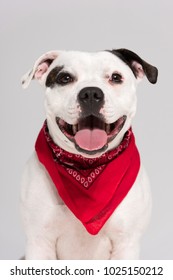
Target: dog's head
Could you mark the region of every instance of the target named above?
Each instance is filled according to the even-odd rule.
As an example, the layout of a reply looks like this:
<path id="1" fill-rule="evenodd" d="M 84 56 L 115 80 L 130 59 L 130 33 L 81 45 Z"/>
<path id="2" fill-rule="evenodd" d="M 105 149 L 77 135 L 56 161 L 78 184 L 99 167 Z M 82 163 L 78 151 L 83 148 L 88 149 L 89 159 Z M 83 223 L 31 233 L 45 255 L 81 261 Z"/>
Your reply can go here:
<path id="1" fill-rule="evenodd" d="M 98 53 L 91 53 L 72 51 L 51 51 L 41 56 L 35 63 L 33 69 L 26 74 L 22 80 L 23 87 L 26 88 L 32 79 L 37 79 L 45 88 L 45 105 L 47 120 L 49 131 L 55 143 L 69 152 L 82 155 L 86 157 L 97 157 L 106 151 L 116 147 L 122 139 L 124 134 L 129 128 L 136 111 L 136 87 L 138 83 L 145 75 L 152 84 L 156 83 L 158 72 L 156 68 L 143 60 L 136 54 L 126 49 L 117 49 L 117 50 L 97 52 Z"/>

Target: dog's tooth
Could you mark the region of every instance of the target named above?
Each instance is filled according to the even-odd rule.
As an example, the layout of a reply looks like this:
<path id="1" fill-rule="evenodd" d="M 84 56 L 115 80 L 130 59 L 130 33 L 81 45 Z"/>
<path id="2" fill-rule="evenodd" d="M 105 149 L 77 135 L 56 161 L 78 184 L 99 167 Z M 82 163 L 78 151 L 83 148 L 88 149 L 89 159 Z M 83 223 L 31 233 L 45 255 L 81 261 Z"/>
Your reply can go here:
<path id="1" fill-rule="evenodd" d="M 74 135 L 77 133 L 77 125 L 72 125 L 72 127 Z"/>
<path id="2" fill-rule="evenodd" d="M 57 118 L 59 123 L 61 126 L 65 126 L 65 121 L 61 119 L 59 119 Z"/>
<path id="3" fill-rule="evenodd" d="M 110 132 L 110 124 L 106 124 L 106 133 L 109 134 Z"/>

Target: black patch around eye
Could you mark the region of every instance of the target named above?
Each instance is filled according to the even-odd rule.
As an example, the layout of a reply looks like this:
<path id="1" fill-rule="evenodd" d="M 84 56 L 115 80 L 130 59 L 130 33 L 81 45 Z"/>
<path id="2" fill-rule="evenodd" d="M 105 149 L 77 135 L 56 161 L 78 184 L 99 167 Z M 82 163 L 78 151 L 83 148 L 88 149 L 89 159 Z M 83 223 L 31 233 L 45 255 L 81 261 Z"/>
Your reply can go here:
<path id="1" fill-rule="evenodd" d="M 63 86 L 68 85 L 68 84 L 73 82 L 74 80 L 74 78 L 70 73 L 66 72 L 61 72 L 57 75 L 56 82 L 57 84 L 61 86 Z"/>
<path id="2" fill-rule="evenodd" d="M 54 68 L 53 68 L 48 75 L 46 81 L 45 86 L 46 84 L 46 88 L 47 87 L 53 88 L 56 83 L 57 85 L 57 77 L 59 73 L 64 67 L 65 66 L 58 66 Z"/>

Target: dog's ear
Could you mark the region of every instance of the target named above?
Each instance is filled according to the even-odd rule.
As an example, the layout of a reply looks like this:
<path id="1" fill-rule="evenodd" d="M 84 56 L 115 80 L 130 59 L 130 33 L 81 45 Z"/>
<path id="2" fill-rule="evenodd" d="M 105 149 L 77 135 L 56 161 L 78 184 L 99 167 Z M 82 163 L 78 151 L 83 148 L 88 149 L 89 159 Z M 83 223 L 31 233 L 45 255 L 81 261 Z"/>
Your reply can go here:
<path id="1" fill-rule="evenodd" d="M 51 51 L 44 54 L 36 60 L 36 61 L 32 69 L 25 74 L 22 78 L 22 86 L 23 88 L 27 88 L 29 85 L 32 79 L 37 79 L 41 84 L 44 77 L 44 75 L 47 71 L 49 67 L 52 63 L 57 57 L 58 56 L 58 52 L 56 51 Z"/>
<path id="2" fill-rule="evenodd" d="M 142 79 L 145 74 L 146 76 L 149 81 L 150 82 L 154 84 L 157 82 L 158 71 L 157 68 L 151 65 L 142 59 L 135 53 L 127 49 L 116 49 L 111 51 L 120 58 L 131 68 L 136 78 L 141 79 Z"/>

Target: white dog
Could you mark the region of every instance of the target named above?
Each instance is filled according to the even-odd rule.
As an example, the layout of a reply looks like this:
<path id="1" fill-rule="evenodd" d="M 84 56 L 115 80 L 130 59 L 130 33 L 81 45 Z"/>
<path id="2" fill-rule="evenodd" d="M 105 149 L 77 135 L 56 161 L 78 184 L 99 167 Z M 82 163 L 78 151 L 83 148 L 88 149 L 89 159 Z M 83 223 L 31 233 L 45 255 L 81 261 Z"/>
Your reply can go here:
<path id="1" fill-rule="evenodd" d="M 33 69 L 26 74 L 22 80 L 23 88 L 27 87 L 32 79 L 37 79 L 45 90 L 45 100 L 46 120 L 37 139 L 34 153 L 28 162 L 23 175 L 21 201 L 23 221 L 27 238 L 26 259 L 138 259 L 140 239 L 148 223 L 151 210 L 151 199 L 148 179 L 140 160 L 131 126 L 136 110 L 136 88 L 138 83 L 145 75 L 151 83 L 156 83 L 158 71 L 155 67 L 147 63 L 134 53 L 126 49 L 118 49 L 116 50 L 91 53 L 72 51 L 51 51 L 41 56 L 34 65 Z"/>

